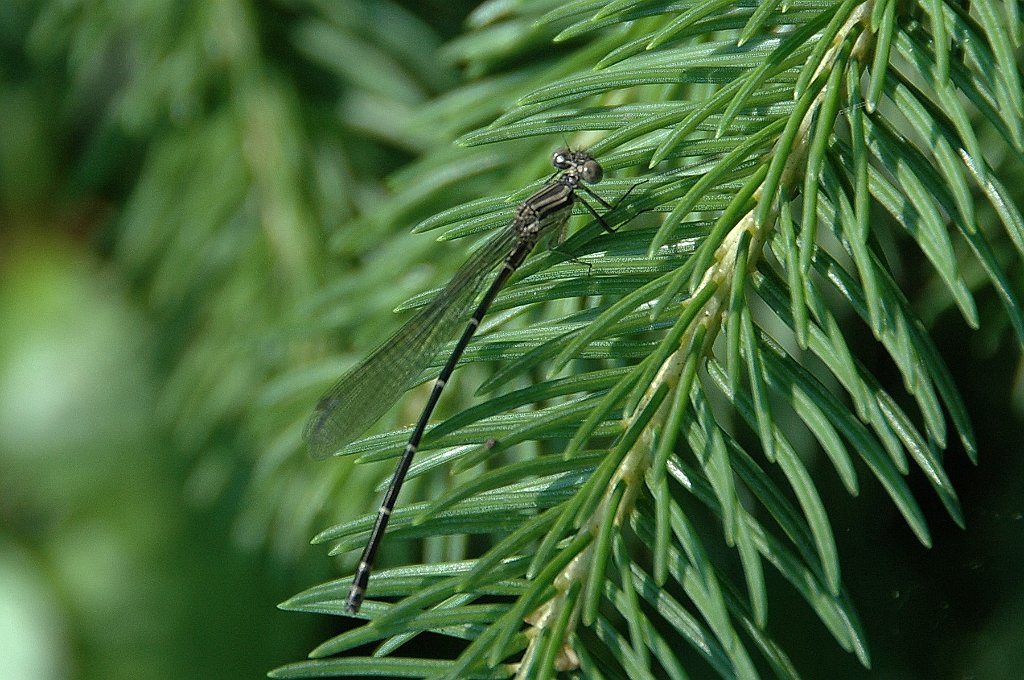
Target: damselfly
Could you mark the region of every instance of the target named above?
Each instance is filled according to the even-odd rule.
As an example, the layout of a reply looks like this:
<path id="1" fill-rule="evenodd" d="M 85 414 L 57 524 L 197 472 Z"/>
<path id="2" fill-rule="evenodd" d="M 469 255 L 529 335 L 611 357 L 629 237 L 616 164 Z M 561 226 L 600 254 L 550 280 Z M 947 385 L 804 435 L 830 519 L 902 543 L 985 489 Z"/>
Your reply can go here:
<path id="1" fill-rule="evenodd" d="M 551 158 L 557 173 L 518 207 L 510 226 L 487 241 L 470 259 L 438 295 L 369 356 L 331 387 L 318 403 L 302 434 L 314 458 L 325 458 L 353 440 L 379 419 L 419 377 L 468 312 L 489 274 L 501 263 L 501 267 L 479 302 L 435 382 L 432 391 L 408 441 L 385 494 L 367 544 L 358 565 L 346 603 L 347 612 L 356 613 L 361 605 L 376 554 L 403 482 L 441 392 L 499 290 L 516 271 L 542 236 L 565 224 L 577 199 L 607 229 L 607 223 L 576 191 L 581 189 L 608 210 L 614 208 L 584 185 L 600 182 L 604 173 L 600 164 L 585 151 L 557 150 Z"/>

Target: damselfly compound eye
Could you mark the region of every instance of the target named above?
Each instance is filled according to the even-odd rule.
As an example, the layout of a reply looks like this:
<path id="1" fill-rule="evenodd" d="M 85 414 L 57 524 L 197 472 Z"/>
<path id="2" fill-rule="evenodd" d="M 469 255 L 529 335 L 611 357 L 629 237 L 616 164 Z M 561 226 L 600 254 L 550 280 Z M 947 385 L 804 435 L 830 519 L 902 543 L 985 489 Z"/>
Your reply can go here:
<path id="1" fill-rule="evenodd" d="M 567 169 L 572 165 L 571 156 L 571 152 L 567 149 L 559 149 L 553 153 L 551 161 L 552 164 L 555 168 L 563 170 Z"/>
<path id="2" fill-rule="evenodd" d="M 597 161 L 592 159 L 583 163 L 581 171 L 581 176 L 583 180 L 589 183 L 595 183 L 600 182 L 603 176 L 603 169 Z"/>

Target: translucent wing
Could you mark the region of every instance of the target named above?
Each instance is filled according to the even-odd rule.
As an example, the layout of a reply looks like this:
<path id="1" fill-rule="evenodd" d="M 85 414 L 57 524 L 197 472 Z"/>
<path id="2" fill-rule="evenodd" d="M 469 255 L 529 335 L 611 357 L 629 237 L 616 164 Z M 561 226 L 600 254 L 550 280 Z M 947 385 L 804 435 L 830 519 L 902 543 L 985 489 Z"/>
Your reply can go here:
<path id="1" fill-rule="evenodd" d="M 302 434 L 313 458 L 325 458 L 355 439 L 381 417 L 414 383 L 442 347 L 468 317 L 468 312 L 488 275 L 513 249 L 517 241 L 516 228 L 510 227 L 494 236 L 476 251 L 432 302 L 420 311 L 366 358 L 330 388 L 319 401 Z"/>

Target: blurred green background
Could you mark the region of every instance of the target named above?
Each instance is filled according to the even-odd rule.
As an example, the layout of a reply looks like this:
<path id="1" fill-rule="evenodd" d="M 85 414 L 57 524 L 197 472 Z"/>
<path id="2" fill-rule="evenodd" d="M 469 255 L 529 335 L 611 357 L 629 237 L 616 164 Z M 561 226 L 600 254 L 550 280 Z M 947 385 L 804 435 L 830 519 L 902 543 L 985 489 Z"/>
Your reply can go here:
<path id="1" fill-rule="evenodd" d="M 380 179 L 412 154 L 359 125 L 345 125 L 345 108 L 374 104 L 396 112 L 374 88 L 409 106 L 431 95 L 438 85 L 400 72 L 422 56 L 421 72 L 436 68 L 431 54 L 444 32 L 457 30 L 467 8 L 448 2 L 394 4 L 369 2 L 183 2 L 172 0 L 49 2 L 15 0 L 0 4 L 0 679 L 254 678 L 283 663 L 302 657 L 330 631 L 330 622 L 279 611 L 275 605 L 306 586 L 334 575 L 324 549 L 308 546 L 339 473 L 300 454 L 297 429 L 315 394 L 301 389 L 288 405 L 260 400 L 272 378 L 317 353 L 311 330 L 296 329 L 306 298 L 325 277 L 324 236 L 382 193 Z M 360 64 L 388 58 L 380 36 L 418 37 L 392 83 L 360 83 Z M 340 35 L 366 52 L 311 59 L 310 52 L 328 53 Z M 451 67 L 435 70 L 453 82 Z M 332 277 L 348 266 L 340 257 Z"/>
<path id="2" fill-rule="evenodd" d="M 316 389 L 278 379 L 319 352 L 315 330 L 303 328 L 315 290 L 355 265 L 379 233 L 401 233 L 430 206 L 390 206 L 386 215 L 375 214 L 387 176 L 438 139 L 413 135 L 404 118 L 458 81 L 458 66 L 438 55 L 437 47 L 457 35 L 474 2 L 189 2 L 165 0 L 50 2 L 11 0 L 0 7 L 0 679 L 251 678 L 304 655 L 331 633 L 334 622 L 277 611 L 276 604 L 305 587 L 337 575 L 321 546 L 310 548 L 307 540 L 328 521 L 352 517 L 367 509 L 334 507 L 351 462 L 313 463 L 298 451 L 298 432 Z M 1017 678 L 1024 670 L 1024 477 L 1019 350 L 1001 324 L 995 296 L 982 292 L 984 331 L 970 334 L 952 313 L 934 319 L 936 334 L 974 418 L 983 465 L 971 469 L 958 451 L 948 457 L 967 520 L 967 533 L 956 528 L 918 478 L 936 547 L 922 549 L 877 486 L 850 500 L 832 477 L 822 478 L 848 584 L 872 644 L 876 678 Z M 783 584 L 773 583 L 773 632 L 808 677 L 866 677 Z M 354 331 L 376 339 L 390 321 L 369 315 L 348 320 Z M 405 278 L 374 307 L 385 310 L 424 285 Z M 325 240 L 343 225 L 350 230 L 327 257 Z M 434 246 L 429 236 L 413 241 L 422 261 Z M 386 82 L 367 76 L 369 63 L 394 75 Z"/>

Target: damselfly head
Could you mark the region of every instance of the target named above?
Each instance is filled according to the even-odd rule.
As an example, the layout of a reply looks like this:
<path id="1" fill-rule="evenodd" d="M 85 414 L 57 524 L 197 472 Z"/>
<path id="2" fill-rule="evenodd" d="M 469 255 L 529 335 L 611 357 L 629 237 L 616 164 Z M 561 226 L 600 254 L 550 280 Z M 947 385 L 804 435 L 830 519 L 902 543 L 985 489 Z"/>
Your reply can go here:
<path id="1" fill-rule="evenodd" d="M 603 170 L 601 166 L 587 151 L 573 151 L 569 149 L 558 149 L 552 156 L 552 165 L 559 170 L 572 171 L 587 183 L 597 183 L 603 178 Z"/>

